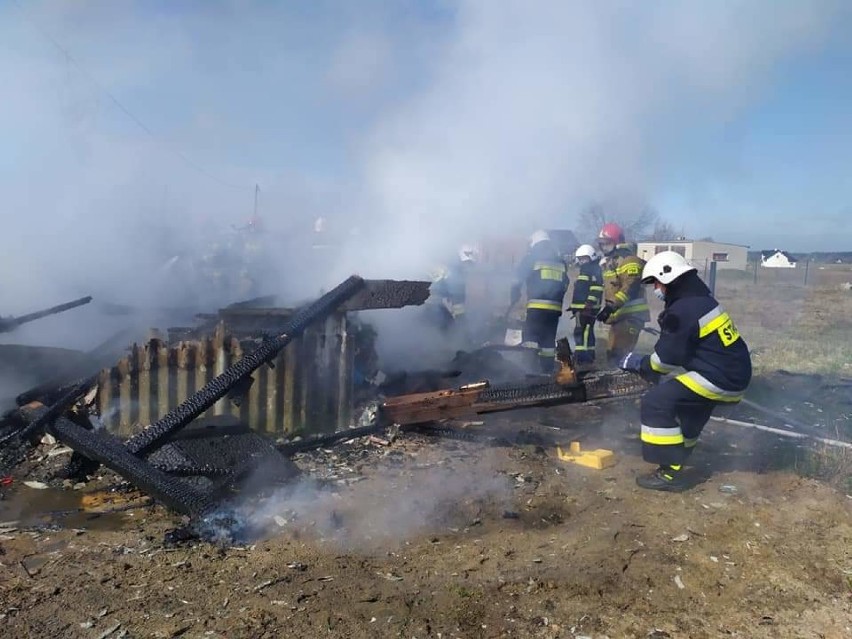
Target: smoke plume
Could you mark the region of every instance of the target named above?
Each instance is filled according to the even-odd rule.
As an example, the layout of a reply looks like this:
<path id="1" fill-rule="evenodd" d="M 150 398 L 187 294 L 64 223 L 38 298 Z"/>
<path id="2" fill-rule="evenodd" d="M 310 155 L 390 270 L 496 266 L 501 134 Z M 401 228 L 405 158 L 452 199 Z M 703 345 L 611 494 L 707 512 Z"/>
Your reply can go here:
<path id="1" fill-rule="evenodd" d="M 16 314 L 89 293 L 99 300 L 149 307 L 195 300 L 199 290 L 162 266 L 176 256 L 198 255 L 211 240 L 247 223 L 257 201 L 273 261 L 261 288 L 296 300 L 314 294 L 353 272 L 375 277 L 424 277 L 431 263 L 451 258 L 459 242 L 529 232 L 539 226 L 572 228 L 577 210 L 591 199 L 651 203 L 687 155 L 697 167 L 703 163 L 691 150 L 763 95 L 783 73 L 786 63 L 818 52 L 847 31 L 848 5 L 840 1 L 687 3 L 464 1 L 450 6 L 438 0 L 405 10 L 392 4 L 315 2 L 308 7 L 243 0 L 175 6 L 96 1 L 81 4 L 51 1 L 6 4 L 0 11 L 0 74 L 9 88 L 0 104 L 0 123 L 5 144 L 0 182 L 4 194 L 1 315 Z M 93 341 L 90 315 L 62 319 L 82 341 Z M 324 216 L 334 249 L 316 252 L 315 219 Z M 736 237 L 753 231 L 748 220 L 732 219 L 725 230 Z"/>

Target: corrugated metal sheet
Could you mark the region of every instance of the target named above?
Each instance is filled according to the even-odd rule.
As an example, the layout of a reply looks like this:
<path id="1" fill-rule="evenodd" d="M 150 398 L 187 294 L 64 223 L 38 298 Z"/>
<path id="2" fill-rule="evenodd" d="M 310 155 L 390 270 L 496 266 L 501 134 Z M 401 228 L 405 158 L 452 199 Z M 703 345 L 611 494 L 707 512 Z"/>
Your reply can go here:
<path id="1" fill-rule="evenodd" d="M 227 397 L 220 400 L 205 415 L 235 415 L 254 429 L 275 436 L 299 432 L 314 433 L 332 431 L 347 426 L 351 418 L 353 350 L 352 337 L 348 334 L 345 313 L 330 316 L 324 323 L 309 329 L 280 353 L 269 365 L 264 365 L 253 374 L 254 382 L 238 406 Z M 143 345 L 134 345 L 128 354 L 113 367 L 102 372 L 99 380 L 98 403 L 102 419 L 110 431 L 125 435 L 159 418 L 253 349 L 258 342 L 250 339 L 239 339 L 227 333 L 225 323 L 219 323 L 211 336 L 204 338 L 170 344 L 155 338 Z"/>

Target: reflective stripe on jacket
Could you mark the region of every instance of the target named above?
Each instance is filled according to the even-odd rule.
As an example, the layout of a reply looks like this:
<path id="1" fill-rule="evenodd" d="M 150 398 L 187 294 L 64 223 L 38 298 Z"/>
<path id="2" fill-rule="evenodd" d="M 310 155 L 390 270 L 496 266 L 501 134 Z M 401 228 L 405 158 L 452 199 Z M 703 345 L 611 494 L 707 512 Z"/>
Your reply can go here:
<path id="1" fill-rule="evenodd" d="M 581 310 L 585 308 L 589 308 L 595 311 L 599 310 L 602 306 L 603 294 L 603 283 L 601 267 L 598 261 L 591 261 L 580 266 L 579 274 L 575 282 L 571 301 L 569 308 L 576 310 Z"/>
<path id="2" fill-rule="evenodd" d="M 611 255 L 607 256 L 602 271 L 605 302 L 609 305 L 615 306 L 617 310 L 610 316 L 608 323 L 613 323 L 622 319 L 632 318 L 644 322 L 650 321 L 649 309 L 641 279 L 641 275 L 645 262 L 637 257 L 629 245 L 625 244 L 619 244 Z"/>
<path id="3" fill-rule="evenodd" d="M 549 241 L 543 241 L 531 247 L 519 265 L 516 274 L 516 286 L 522 283 L 526 284 L 527 308 L 562 312 L 563 301 L 569 282 L 566 265 L 559 255 L 554 245 Z"/>
<path id="4" fill-rule="evenodd" d="M 643 368 L 662 375 L 685 370 L 675 378 L 692 391 L 705 398 L 722 402 L 738 402 L 751 380 L 752 371 L 751 358 L 747 346 L 729 315 L 712 296 L 696 273 L 687 274 L 687 294 L 677 295 L 677 287 L 667 290 L 666 308 L 659 318 L 661 334 L 652 354 L 643 360 Z"/>

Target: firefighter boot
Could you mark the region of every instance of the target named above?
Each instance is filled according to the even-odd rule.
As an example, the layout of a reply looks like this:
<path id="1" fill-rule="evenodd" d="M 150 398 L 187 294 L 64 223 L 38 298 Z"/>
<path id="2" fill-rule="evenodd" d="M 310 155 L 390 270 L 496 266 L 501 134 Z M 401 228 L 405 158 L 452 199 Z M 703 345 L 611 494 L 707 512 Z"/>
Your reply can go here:
<path id="1" fill-rule="evenodd" d="M 646 489 L 670 492 L 681 492 L 689 488 L 689 484 L 684 479 L 680 465 L 676 467 L 668 466 L 660 466 L 657 470 L 650 474 L 637 477 L 636 482 L 639 486 Z"/>

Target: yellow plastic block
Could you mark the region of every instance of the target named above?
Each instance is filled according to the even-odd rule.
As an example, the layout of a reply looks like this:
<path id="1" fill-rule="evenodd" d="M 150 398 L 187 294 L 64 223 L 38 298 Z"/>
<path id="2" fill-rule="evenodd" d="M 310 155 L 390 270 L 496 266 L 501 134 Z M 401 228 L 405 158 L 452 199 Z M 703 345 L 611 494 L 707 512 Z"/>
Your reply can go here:
<path id="1" fill-rule="evenodd" d="M 615 457 L 612 451 L 604 449 L 598 449 L 590 451 L 581 451 L 580 443 L 576 441 L 570 443 L 569 450 L 565 451 L 562 447 L 557 446 L 557 456 L 562 461 L 575 463 L 584 466 L 600 470 L 611 466 L 615 464 Z"/>

